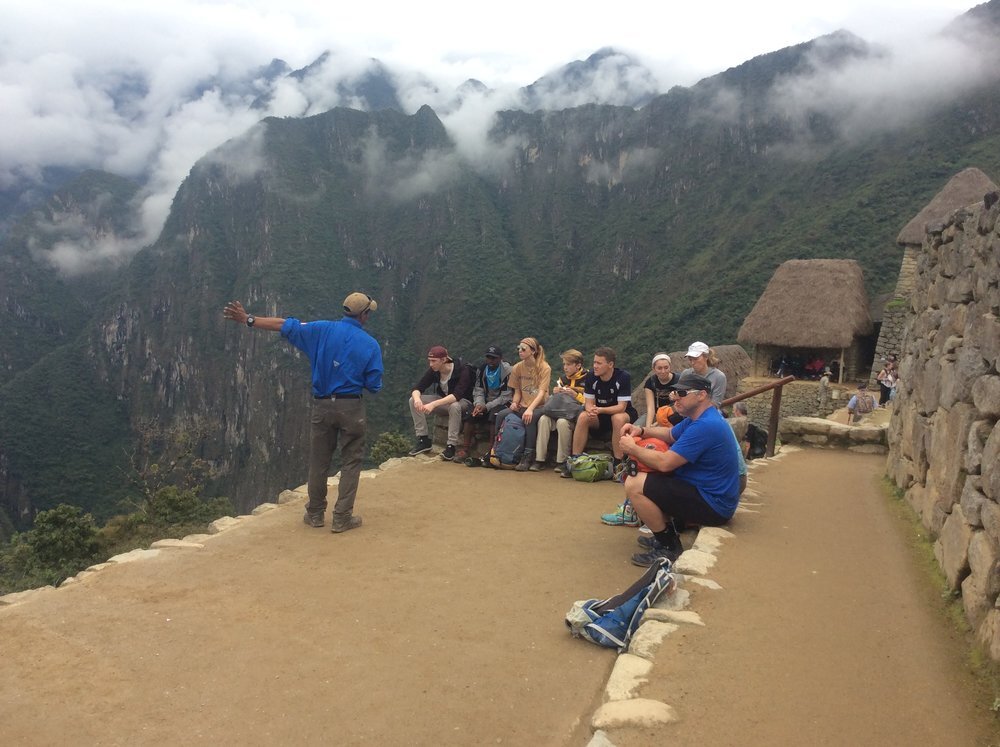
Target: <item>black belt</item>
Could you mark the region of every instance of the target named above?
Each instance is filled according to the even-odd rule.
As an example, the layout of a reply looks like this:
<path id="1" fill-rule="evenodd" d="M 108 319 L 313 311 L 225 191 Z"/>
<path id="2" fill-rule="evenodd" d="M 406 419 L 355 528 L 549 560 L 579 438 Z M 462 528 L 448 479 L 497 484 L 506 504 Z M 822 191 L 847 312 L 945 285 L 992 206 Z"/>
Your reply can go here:
<path id="1" fill-rule="evenodd" d="M 321 396 L 314 395 L 313 399 L 322 400 L 329 400 L 346 399 L 353 400 L 362 398 L 362 393 L 352 393 L 350 394 L 332 394 Z"/>

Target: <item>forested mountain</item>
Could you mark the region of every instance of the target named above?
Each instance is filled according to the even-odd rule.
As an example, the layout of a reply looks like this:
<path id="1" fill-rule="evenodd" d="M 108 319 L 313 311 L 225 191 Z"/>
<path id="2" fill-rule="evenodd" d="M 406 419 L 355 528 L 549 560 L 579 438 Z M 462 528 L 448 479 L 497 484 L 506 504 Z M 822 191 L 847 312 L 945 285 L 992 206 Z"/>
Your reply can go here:
<path id="1" fill-rule="evenodd" d="M 971 164 L 1000 177 L 1000 81 L 980 71 L 958 87 L 903 111 L 903 103 L 834 97 L 833 89 L 881 53 L 850 34 L 840 33 L 760 57 L 687 88 L 654 97 L 642 108 L 589 105 L 556 111 L 501 111 L 485 139 L 471 144 L 450 132 L 429 106 L 409 115 L 391 108 L 368 112 L 339 108 L 307 118 L 270 118 L 201 159 L 181 186 L 160 237 L 118 272 L 106 271 L 90 289 L 55 275 L 25 248 L 43 220 L 36 213 L 11 230 L 0 258 L 7 264 L 0 284 L 6 333 L 0 394 L 0 487 L 12 518 L 64 501 L 104 514 L 114 512 L 137 433 L 184 431 L 219 472 L 211 490 L 229 495 L 244 510 L 305 479 L 308 381 L 307 363 L 278 337 L 223 322 L 220 308 L 236 298 L 256 314 L 336 319 L 344 295 L 362 289 L 380 302 L 369 329 L 384 346 L 387 389 L 369 401 L 370 432 L 408 428 L 403 401 L 431 343 L 475 359 L 488 343 L 512 352 L 519 336 L 536 335 L 556 362 L 559 350 L 612 344 L 633 374 L 643 374 L 653 351 L 680 348 L 693 339 L 729 344 L 776 266 L 789 258 L 855 258 L 863 265 L 870 293 L 892 288 L 901 256 L 894 236 L 954 173 Z M 128 201 L 128 187 L 107 175 L 90 175 L 72 188 L 103 198 L 94 204 L 119 205 Z M 997 35 L 988 16 L 976 23 L 984 59 L 995 53 Z M 149 449 L 166 448 L 165 436 L 144 441 Z"/>

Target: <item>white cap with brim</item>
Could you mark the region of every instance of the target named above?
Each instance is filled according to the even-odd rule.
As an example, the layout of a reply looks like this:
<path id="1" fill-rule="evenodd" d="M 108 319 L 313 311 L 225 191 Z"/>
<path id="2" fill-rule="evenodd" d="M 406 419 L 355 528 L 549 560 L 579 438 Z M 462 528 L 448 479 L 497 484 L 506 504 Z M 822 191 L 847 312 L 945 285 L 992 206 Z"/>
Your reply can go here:
<path id="1" fill-rule="evenodd" d="M 703 342 L 697 341 L 690 345 L 685 356 L 692 358 L 700 357 L 701 355 L 705 355 L 709 353 L 709 346 Z"/>

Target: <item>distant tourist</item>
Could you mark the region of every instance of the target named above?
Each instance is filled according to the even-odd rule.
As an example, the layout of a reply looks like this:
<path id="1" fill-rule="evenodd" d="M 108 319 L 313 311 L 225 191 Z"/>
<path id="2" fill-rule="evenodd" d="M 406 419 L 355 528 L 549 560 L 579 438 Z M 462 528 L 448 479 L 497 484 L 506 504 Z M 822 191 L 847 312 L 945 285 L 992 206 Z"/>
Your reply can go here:
<path id="1" fill-rule="evenodd" d="M 554 428 L 557 432 L 556 468 L 558 472 L 572 450 L 572 441 L 575 424 L 584 404 L 584 379 L 589 372 L 584 366 L 583 354 L 578 350 L 570 348 L 561 354 L 563 373 L 558 379 L 543 409 L 543 413 L 538 419 L 534 470 L 539 470 L 543 467 L 548 451 L 551 432 Z"/>
<path id="2" fill-rule="evenodd" d="M 456 448 L 461 430 L 463 414 L 472 410 L 472 376 L 469 366 L 452 358 L 444 346 L 437 345 L 430 348 L 427 354 L 428 368 L 412 389 L 408 404 L 416 436 L 416 444 L 408 455 L 413 456 L 429 451 L 433 445 L 427 423 L 427 415 L 447 413 L 448 427 L 446 446 L 440 458 L 452 462 L 456 455 Z M 429 388 L 431 393 L 425 393 Z"/>
<path id="3" fill-rule="evenodd" d="M 829 387 L 832 374 L 830 367 L 825 367 L 819 380 L 818 395 L 818 411 L 820 416 L 825 416 L 829 407 L 830 391 Z"/>
<path id="4" fill-rule="evenodd" d="M 685 372 L 675 385 L 677 390 L 674 406 L 684 418 L 680 424 L 670 427 L 624 425 L 620 439 L 622 453 L 654 470 L 649 472 L 637 471 L 625 479 L 626 498 L 639 518 L 652 532 L 652 537 L 640 536 L 639 541 L 646 549 L 632 556 L 632 563 L 647 567 L 663 556 L 673 563 L 684 550 L 674 521 L 689 525 L 718 526 L 727 523 L 735 512 L 742 488 L 740 447 L 732 430 L 709 396 L 713 385 L 708 379 L 692 372 Z M 671 446 L 668 451 L 644 448 L 635 439 L 658 438 Z"/>
<path id="5" fill-rule="evenodd" d="M 890 400 L 892 395 L 892 391 L 896 385 L 897 375 L 894 361 L 887 359 L 884 363 L 882 368 L 879 372 L 876 377 L 880 390 L 878 406 L 884 408 Z"/>
<path id="6" fill-rule="evenodd" d="M 868 393 L 867 382 L 859 382 L 857 391 L 850 399 L 847 406 L 848 416 L 848 424 L 859 422 L 863 416 L 872 412 L 875 408 L 875 402 L 873 396 Z"/>
<path id="7" fill-rule="evenodd" d="M 257 317 L 247 312 L 239 301 L 230 301 L 223 310 L 223 317 L 251 328 L 278 332 L 291 344 L 305 353 L 310 362 L 313 398 L 311 420 L 308 495 L 304 521 L 309 527 L 323 527 L 326 509 L 328 474 L 333 454 L 339 444 L 341 451 L 341 476 L 338 486 L 338 497 L 332 513 L 331 531 L 339 533 L 362 526 L 362 518 L 353 514 L 360 474 L 366 435 L 366 413 L 361 391 L 377 392 L 382 388 L 383 364 L 379 344 L 361 328 L 377 308 L 377 302 L 363 293 L 353 292 L 343 302 L 344 317 L 338 321 L 301 322 L 296 318 Z"/>
<path id="8" fill-rule="evenodd" d="M 578 417 L 574 431 L 571 458 L 579 455 L 584 451 L 588 439 L 592 436 L 611 439 L 615 468 L 621 462 L 622 454 L 619 439 L 622 426 L 634 422 L 638 416 L 631 399 L 632 388 L 630 375 L 626 370 L 615 368 L 616 354 L 611 347 L 601 346 L 594 352 L 592 371 L 584 378 L 584 410 Z M 569 459 L 560 470 L 563 477 L 572 477 Z"/>
<path id="9" fill-rule="evenodd" d="M 690 345 L 685 356 L 691 367 L 684 370 L 681 375 L 691 372 L 708 379 L 712 385 L 711 392 L 712 403 L 719 408 L 725 397 L 727 385 L 727 379 L 725 374 L 717 368 L 719 360 L 714 351 L 704 342 L 696 341 Z"/>

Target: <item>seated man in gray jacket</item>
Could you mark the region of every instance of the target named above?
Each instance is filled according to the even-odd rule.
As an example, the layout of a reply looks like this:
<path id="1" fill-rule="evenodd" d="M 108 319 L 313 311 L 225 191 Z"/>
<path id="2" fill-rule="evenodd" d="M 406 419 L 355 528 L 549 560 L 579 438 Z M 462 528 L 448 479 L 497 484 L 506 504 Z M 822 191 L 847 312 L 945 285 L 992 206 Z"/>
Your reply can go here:
<path id="1" fill-rule="evenodd" d="M 495 437 L 493 416 L 511 403 L 513 392 L 508 382 L 512 366 L 502 358 L 502 352 L 498 346 L 490 344 L 485 353 L 485 364 L 478 369 L 473 390 L 473 406 L 471 412 L 466 415 L 463 433 L 463 444 L 457 453 L 454 461 L 463 461 L 470 456 L 476 425 L 486 422 L 490 427 L 490 444 Z"/>

